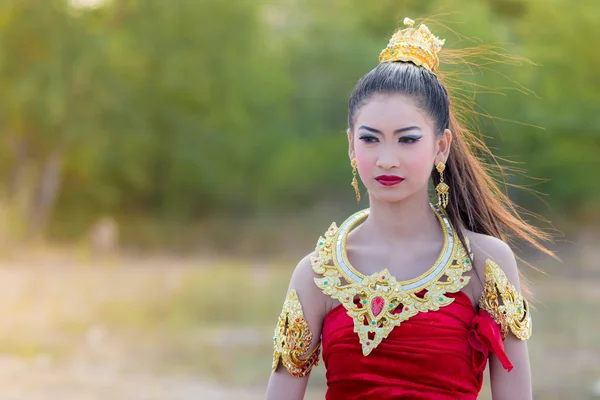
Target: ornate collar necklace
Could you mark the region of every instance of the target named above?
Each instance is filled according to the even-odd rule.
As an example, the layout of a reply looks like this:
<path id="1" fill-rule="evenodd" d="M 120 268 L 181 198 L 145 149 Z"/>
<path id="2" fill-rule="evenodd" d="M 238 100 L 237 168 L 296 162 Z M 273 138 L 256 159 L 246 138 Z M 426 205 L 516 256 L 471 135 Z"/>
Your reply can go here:
<path id="1" fill-rule="evenodd" d="M 348 315 L 354 320 L 354 331 L 358 333 L 364 356 L 370 354 L 391 331 L 402 322 L 421 312 L 434 311 L 453 302 L 453 298 L 446 297 L 444 293 L 454 293 L 459 291 L 469 282 L 469 277 L 462 277 L 463 273 L 471 269 L 471 259 L 460 242 L 445 213 L 436 206 L 430 205 L 441 224 L 444 235 L 444 245 L 438 258 L 432 267 L 421 276 L 407 281 L 397 281 L 387 269 L 369 276 L 363 275 L 352 266 L 347 258 L 346 245 L 347 237 L 352 228 L 369 215 L 369 209 L 362 210 L 349 217 L 339 228 L 333 223 L 323 237 L 320 237 L 316 247 L 317 257 L 311 257 L 313 270 L 324 277 L 314 279 L 317 286 L 327 295 L 339 301 L 346 308 Z M 423 290 L 427 291 L 422 297 L 415 295 Z M 341 277 L 347 282 L 342 283 Z M 446 280 L 440 279 L 446 275 Z M 400 312 L 394 312 L 400 307 Z"/>

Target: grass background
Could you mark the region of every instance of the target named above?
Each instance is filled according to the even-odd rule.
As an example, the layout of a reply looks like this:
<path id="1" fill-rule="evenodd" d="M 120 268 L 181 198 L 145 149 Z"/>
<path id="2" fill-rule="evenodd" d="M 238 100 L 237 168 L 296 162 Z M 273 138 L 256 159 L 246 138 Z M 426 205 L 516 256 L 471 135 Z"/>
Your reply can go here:
<path id="1" fill-rule="evenodd" d="M 122 256 L 88 261 L 77 253 L 28 253 L 3 263 L 0 270 L 0 299 L 6 314 L 0 323 L 0 377 L 6 382 L 5 391 L 10 399 L 107 398 L 120 399 L 263 398 L 272 356 L 271 339 L 295 260 L 255 261 L 169 257 L 132 258 Z M 566 269 L 581 271 L 575 261 L 542 265 L 549 275 L 529 273 L 537 298 L 530 352 L 536 399 L 591 399 L 593 386 L 600 378 L 600 280 L 592 273 L 564 273 Z M 307 399 L 322 399 L 325 387 L 324 371 L 321 365 L 312 374 Z M 487 382 L 480 399 L 490 399 Z"/>

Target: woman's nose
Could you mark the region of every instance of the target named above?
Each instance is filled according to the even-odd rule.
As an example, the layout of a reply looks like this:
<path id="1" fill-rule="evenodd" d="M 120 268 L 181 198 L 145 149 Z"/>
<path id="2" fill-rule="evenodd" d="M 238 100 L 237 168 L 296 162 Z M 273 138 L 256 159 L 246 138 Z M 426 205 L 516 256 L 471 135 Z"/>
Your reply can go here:
<path id="1" fill-rule="evenodd" d="M 399 157 L 397 153 L 391 149 L 387 149 L 383 148 L 377 159 L 377 167 L 382 168 L 380 169 L 390 170 L 394 168 L 399 166 Z"/>

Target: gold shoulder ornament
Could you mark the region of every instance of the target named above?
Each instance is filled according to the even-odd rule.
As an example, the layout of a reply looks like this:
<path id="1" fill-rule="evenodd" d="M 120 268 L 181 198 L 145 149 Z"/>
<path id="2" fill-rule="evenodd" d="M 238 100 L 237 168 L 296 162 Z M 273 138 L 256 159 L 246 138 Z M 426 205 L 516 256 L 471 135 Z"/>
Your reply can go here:
<path id="1" fill-rule="evenodd" d="M 327 295 L 340 302 L 354 322 L 354 330 L 358 335 L 364 356 L 369 355 L 394 328 L 410 318 L 422 312 L 435 311 L 452 303 L 455 299 L 445 294 L 459 292 L 469 281 L 470 277 L 462 275 L 471 269 L 471 258 L 460 242 L 445 213 L 438 206 L 430 205 L 435 213 L 442 227 L 445 243 L 435 264 L 424 274 L 414 279 L 406 281 L 397 281 L 386 269 L 368 276 L 363 275 L 350 264 L 346 250 L 346 238 L 351 229 L 369 215 L 369 209 L 362 210 L 349 217 L 339 228 L 333 223 L 323 237 L 319 238 L 316 248 L 318 257 L 311 257 L 312 269 L 323 278 L 315 278 L 316 285 Z M 424 296 L 416 295 L 425 290 Z M 400 307 L 400 313 L 395 311 Z"/>
<path id="2" fill-rule="evenodd" d="M 509 330 L 518 338 L 522 340 L 529 339 L 532 333 L 532 325 L 529 305 L 527 301 L 508 280 L 503 270 L 491 259 L 487 259 L 486 263 L 483 294 L 479 302 L 479 306 L 488 312 L 500 327 L 503 340 L 508 334 Z"/>
<path id="3" fill-rule="evenodd" d="M 285 367 L 292 376 L 299 377 L 304 377 L 311 371 L 312 367 L 318 365 L 320 350 L 320 344 L 307 355 L 308 349 L 314 337 L 308 328 L 308 324 L 304 317 L 303 310 L 295 289 L 291 289 L 286 298 L 274 334 L 274 353 L 273 358 L 272 371 L 276 370 L 279 364 L 280 359 Z"/>

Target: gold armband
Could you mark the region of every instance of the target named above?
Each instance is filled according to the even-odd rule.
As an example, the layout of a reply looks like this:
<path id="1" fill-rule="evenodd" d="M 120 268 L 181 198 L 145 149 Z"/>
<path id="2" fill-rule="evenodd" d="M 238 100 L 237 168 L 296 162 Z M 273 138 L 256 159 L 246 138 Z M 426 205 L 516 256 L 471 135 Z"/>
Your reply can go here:
<path id="1" fill-rule="evenodd" d="M 503 340 L 508 335 L 509 329 L 517 338 L 525 340 L 530 338 L 532 331 L 532 325 L 529 305 L 527 301 L 515 288 L 508 280 L 504 272 L 496 263 L 487 258 L 486 263 L 483 294 L 479 302 L 479 306 L 488 312 L 500 327 Z"/>
<path id="2" fill-rule="evenodd" d="M 320 349 L 320 344 L 307 356 L 308 349 L 312 341 L 313 336 L 304 317 L 302 306 L 297 296 L 295 289 L 291 289 L 287 296 L 275 330 L 274 338 L 274 350 L 272 370 L 276 370 L 280 359 L 290 374 L 296 377 L 302 377 L 307 375 L 313 367 L 318 364 Z"/>

